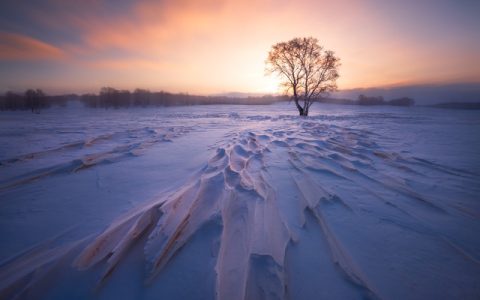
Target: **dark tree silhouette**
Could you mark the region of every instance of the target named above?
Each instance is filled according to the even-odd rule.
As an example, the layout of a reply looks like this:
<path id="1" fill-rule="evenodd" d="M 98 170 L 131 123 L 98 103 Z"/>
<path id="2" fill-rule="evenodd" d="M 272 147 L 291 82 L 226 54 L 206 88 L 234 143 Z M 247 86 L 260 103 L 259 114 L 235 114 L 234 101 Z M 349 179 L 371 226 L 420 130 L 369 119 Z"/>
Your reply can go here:
<path id="1" fill-rule="evenodd" d="M 326 50 L 318 44 L 318 39 L 309 37 L 307 38 L 295 38 L 287 42 L 281 42 L 273 45 L 270 51 L 266 62 L 267 66 L 267 72 L 277 74 L 283 79 L 282 84 L 287 94 L 291 96 L 301 116 L 308 116 L 310 106 L 327 93 L 336 89 L 336 80 L 339 76 L 337 70 L 340 64 L 333 51 Z"/>
<path id="2" fill-rule="evenodd" d="M 132 106 L 139 106 L 143 107 L 154 106 L 196 105 L 232 104 L 269 104 L 289 100 L 284 96 L 264 96 L 258 97 L 236 98 L 221 96 L 203 96 L 184 94 L 174 94 L 166 92 L 153 92 L 143 89 L 135 89 L 133 92 L 120 90 L 110 87 L 103 87 L 98 94 L 83 94 L 80 99 L 87 107 L 96 108 L 124 108 Z M 2 109 L 2 103 L 0 98 L 0 109 Z"/>
<path id="3" fill-rule="evenodd" d="M 109 87 L 102 87 L 99 96 L 100 100 L 100 104 L 106 108 L 111 107 L 117 108 L 124 107 L 129 107 L 131 103 L 131 95 L 130 91 L 126 90 L 119 90 Z"/>
<path id="4" fill-rule="evenodd" d="M 358 96 L 357 104 L 362 105 L 382 105 L 386 104 L 383 97 L 382 96 L 374 97 L 376 96 L 369 97 L 362 94 Z"/>
<path id="5" fill-rule="evenodd" d="M 25 99 L 22 95 L 9 91 L 8 90 L 3 98 L 2 104 L 0 108 L 2 110 L 22 110 L 26 109 Z"/>
<path id="6" fill-rule="evenodd" d="M 398 106 L 413 106 L 415 102 L 414 99 L 407 97 L 401 97 L 403 98 L 398 98 L 390 100 L 388 102 L 389 105 Z"/>
<path id="7" fill-rule="evenodd" d="M 45 108 L 49 106 L 47 102 L 46 96 L 43 92 L 43 91 L 39 89 L 33 90 L 34 89 L 30 89 L 25 92 L 25 100 L 26 108 L 31 110 L 32 114 L 34 112 L 39 112 L 41 108 Z"/>
<path id="8" fill-rule="evenodd" d="M 148 90 L 142 89 L 138 89 L 138 88 L 134 90 L 133 95 L 133 105 L 136 106 L 140 106 L 145 107 L 149 105 L 150 105 L 151 100 L 152 96 L 151 92 Z"/>

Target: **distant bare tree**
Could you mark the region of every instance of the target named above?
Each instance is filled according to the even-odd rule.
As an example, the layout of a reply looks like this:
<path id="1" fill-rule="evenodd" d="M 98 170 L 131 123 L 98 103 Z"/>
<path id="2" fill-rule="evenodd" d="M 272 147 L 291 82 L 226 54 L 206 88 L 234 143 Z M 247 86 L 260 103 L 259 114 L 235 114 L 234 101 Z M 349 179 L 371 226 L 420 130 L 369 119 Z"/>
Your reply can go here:
<path id="1" fill-rule="evenodd" d="M 281 42 L 273 45 L 270 51 L 266 62 L 267 66 L 267 72 L 271 74 L 275 73 L 283 79 L 282 84 L 287 95 L 291 95 L 301 116 L 308 116 L 310 106 L 317 100 L 328 92 L 336 90 L 336 80 L 339 76 L 337 69 L 340 65 L 339 58 L 335 56 L 333 51 L 326 50 L 318 44 L 317 38 L 308 37 L 306 38 L 295 38 L 287 42 Z"/>
<path id="2" fill-rule="evenodd" d="M 43 91 L 39 89 L 33 90 L 34 89 L 30 89 L 26 91 L 24 95 L 25 99 L 25 104 L 27 108 L 27 109 L 31 109 L 31 112 L 34 113 L 34 112 L 39 113 L 41 108 L 45 108 L 49 106 L 46 100 L 46 96 Z"/>

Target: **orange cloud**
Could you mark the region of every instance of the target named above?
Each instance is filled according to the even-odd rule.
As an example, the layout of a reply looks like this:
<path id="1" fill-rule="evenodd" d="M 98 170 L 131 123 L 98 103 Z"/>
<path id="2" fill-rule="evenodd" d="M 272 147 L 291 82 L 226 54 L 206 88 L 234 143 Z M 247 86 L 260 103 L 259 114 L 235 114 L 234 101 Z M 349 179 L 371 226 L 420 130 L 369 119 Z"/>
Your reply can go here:
<path id="1" fill-rule="evenodd" d="M 49 44 L 28 36 L 5 32 L 0 32 L 0 60 L 29 60 L 27 61 L 36 60 L 56 60 L 65 58 L 65 53 L 59 48 Z"/>

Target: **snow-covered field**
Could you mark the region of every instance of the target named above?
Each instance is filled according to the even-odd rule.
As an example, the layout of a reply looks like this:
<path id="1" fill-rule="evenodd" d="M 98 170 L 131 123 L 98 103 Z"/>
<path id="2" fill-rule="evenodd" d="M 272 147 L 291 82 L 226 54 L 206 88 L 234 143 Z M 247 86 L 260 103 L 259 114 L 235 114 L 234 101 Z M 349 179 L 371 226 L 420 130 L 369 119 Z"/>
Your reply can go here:
<path id="1" fill-rule="evenodd" d="M 284 103 L 268 106 L 204 106 L 109 110 L 78 108 L 54 108 L 37 115 L 24 112 L 0 112 L 0 299 L 364 299 L 480 299 L 480 112 L 456 111 L 417 107 L 412 108 L 315 105 L 309 118 L 296 117 L 293 105 Z"/>

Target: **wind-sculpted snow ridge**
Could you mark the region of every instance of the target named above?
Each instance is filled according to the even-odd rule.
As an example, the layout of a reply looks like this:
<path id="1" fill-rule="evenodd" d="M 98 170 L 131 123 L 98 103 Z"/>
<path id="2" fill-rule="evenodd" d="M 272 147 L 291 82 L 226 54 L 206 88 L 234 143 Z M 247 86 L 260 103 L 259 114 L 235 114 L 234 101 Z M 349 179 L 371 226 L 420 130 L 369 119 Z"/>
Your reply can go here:
<path id="1" fill-rule="evenodd" d="M 237 144 L 218 149 L 216 154 L 199 174 L 197 178 L 166 200 L 150 206 L 119 224 L 114 224 L 87 247 L 80 255 L 76 262 L 77 266 L 82 269 L 88 268 L 105 259 L 107 267 L 99 282 L 106 280 L 129 246 L 142 234 L 147 230 L 148 234 L 144 249 L 146 265 L 146 282 L 151 283 L 162 269 L 202 226 L 210 222 L 220 223 L 223 228 L 216 267 L 217 279 L 217 298 L 243 299 L 264 293 L 280 298 L 284 295 L 285 286 L 283 268 L 286 247 L 289 240 L 288 230 L 280 217 L 276 203 L 275 193 L 265 180 L 262 168 L 265 146 L 250 133 Z M 260 278 L 256 269 L 265 263 L 273 265 L 274 270 L 261 270 L 265 273 Z M 249 280 L 252 274 L 256 274 L 256 280 Z"/>
<path id="2" fill-rule="evenodd" d="M 0 161 L 0 170 L 3 170 L 5 174 L 18 174 L 17 167 L 21 170 L 22 164 L 34 161 L 36 168 L 27 170 L 19 174 L 4 179 L 0 177 L 0 190 L 6 189 L 20 185 L 49 176 L 62 174 L 76 172 L 99 165 L 113 163 L 141 155 L 153 145 L 160 142 L 170 142 L 174 139 L 191 131 L 191 128 L 180 126 L 175 127 L 157 128 L 151 128 L 147 127 L 134 130 L 130 130 L 97 136 L 80 141 L 68 143 L 52 149 L 26 154 Z M 62 160 L 59 163 L 57 157 L 66 157 L 68 160 Z"/>
<path id="3" fill-rule="evenodd" d="M 204 258 L 213 270 L 204 270 L 206 277 L 214 273 L 213 296 L 218 299 L 415 299 L 453 298 L 474 299 L 480 294 L 480 243 L 472 238 L 479 228 L 478 206 L 472 202 L 451 199 L 449 195 L 461 192 L 444 188 L 444 197 L 432 192 L 434 188 L 424 177 L 448 173 L 452 181 L 476 183 L 479 179 L 477 174 L 384 150 L 375 140 L 375 133 L 292 118 L 293 124 L 279 125 L 270 119 L 254 120 L 272 122 L 267 129 L 257 126 L 235 133 L 228 134 L 228 139 L 220 144 L 208 162 L 179 189 L 151 200 L 120 218 L 98 236 L 70 245 L 31 251 L 3 264 L 0 273 L 2 298 L 25 298 L 45 293 L 46 281 L 54 282 L 65 272 L 93 273 L 97 276 L 90 297 L 102 298 L 101 290 L 109 288 L 109 283 L 130 258 L 143 266 L 144 289 L 154 289 L 161 284 L 161 273 L 172 274 L 189 245 L 197 245 L 196 251 L 202 253 L 198 236 L 209 241 L 210 256 Z M 176 298 L 172 287 L 163 294 L 155 294 L 156 297 Z M 149 298 L 148 293 L 139 293 L 136 298 Z M 191 299 L 209 297 L 200 295 L 190 295 Z M 59 272 L 63 262 L 70 259 L 69 264 L 63 264 L 64 272 Z M 190 272 L 187 265 L 183 272 Z M 18 274 L 7 280 L 12 273 Z"/>

